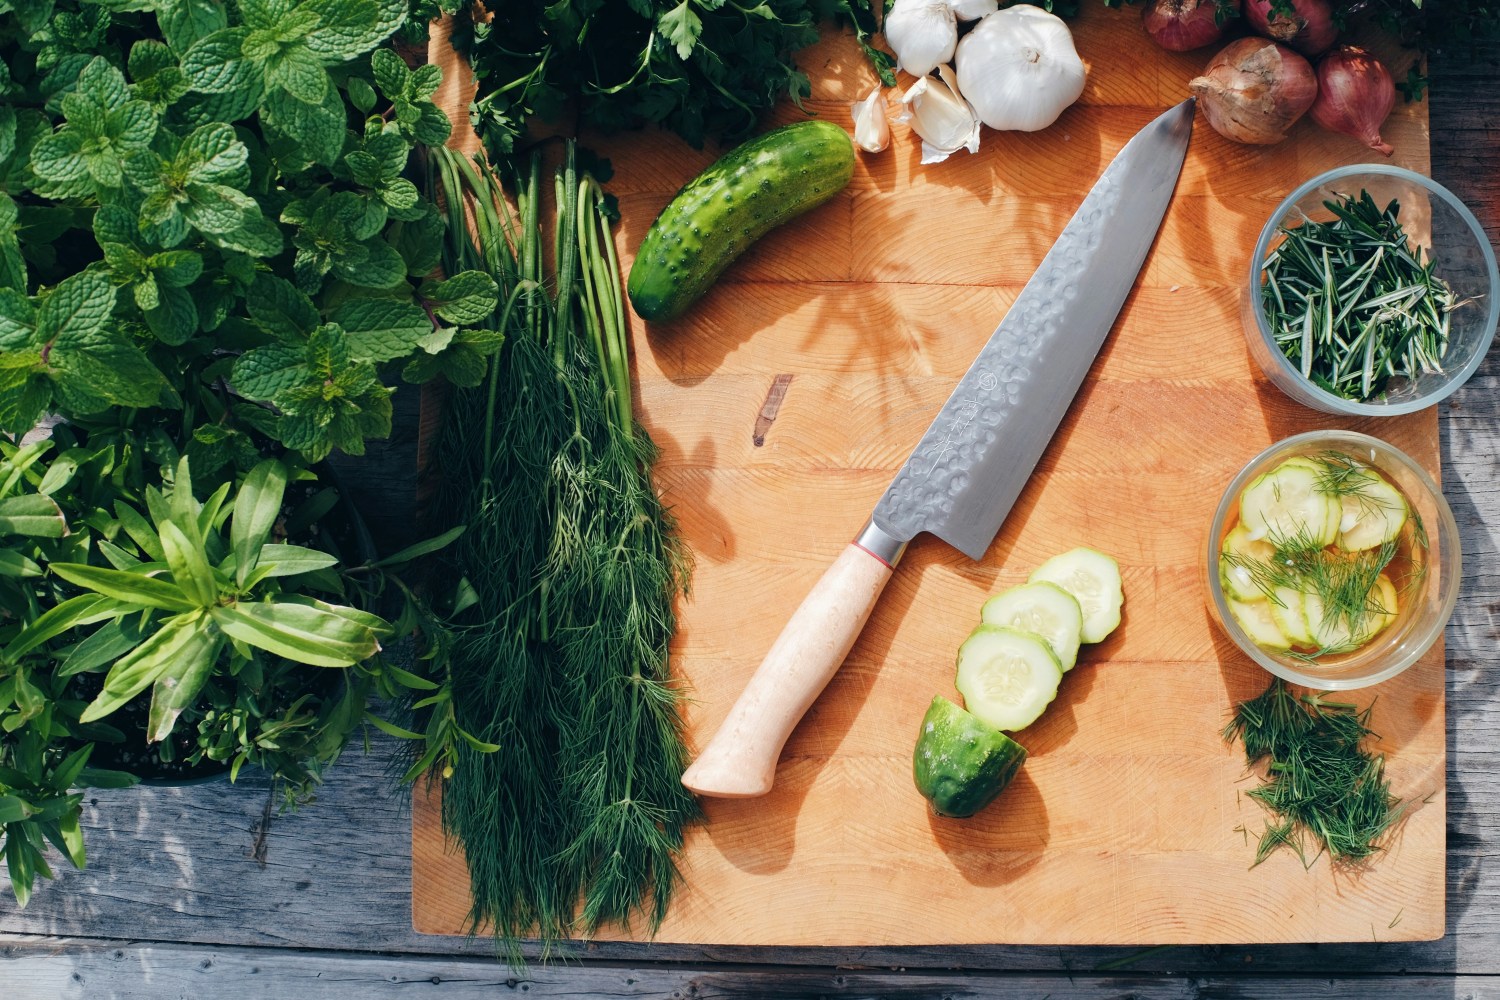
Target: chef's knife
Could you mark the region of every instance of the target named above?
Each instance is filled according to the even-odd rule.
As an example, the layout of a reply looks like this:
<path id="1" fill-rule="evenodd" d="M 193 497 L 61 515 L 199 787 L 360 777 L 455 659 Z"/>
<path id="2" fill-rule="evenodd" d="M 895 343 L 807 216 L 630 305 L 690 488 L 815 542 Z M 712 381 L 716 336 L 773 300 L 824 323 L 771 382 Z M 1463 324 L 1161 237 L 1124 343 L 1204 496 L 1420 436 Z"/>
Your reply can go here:
<path id="1" fill-rule="evenodd" d="M 910 540 L 928 531 L 977 561 L 986 552 L 1067 410 L 1133 286 L 1165 214 L 1184 161 L 1193 125 L 1194 101 L 1190 99 L 1159 116 L 1133 137 L 1108 165 L 876 505 L 870 521 L 819 580 L 783 630 L 717 732 L 682 777 L 688 789 L 709 796 L 752 797 L 770 791 L 778 757 L 791 732 L 843 662 Z"/>

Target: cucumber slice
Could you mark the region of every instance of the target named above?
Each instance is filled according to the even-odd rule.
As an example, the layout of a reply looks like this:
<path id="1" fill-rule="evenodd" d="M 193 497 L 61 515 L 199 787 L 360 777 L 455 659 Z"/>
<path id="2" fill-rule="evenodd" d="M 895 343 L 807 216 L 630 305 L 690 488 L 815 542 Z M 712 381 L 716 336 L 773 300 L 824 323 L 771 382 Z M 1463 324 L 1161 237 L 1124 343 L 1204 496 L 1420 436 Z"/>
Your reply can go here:
<path id="1" fill-rule="evenodd" d="M 1317 593 L 1305 593 L 1304 599 L 1307 621 L 1314 638 L 1314 644 L 1322 654 L 1333 654 L 1351 651 L 1368 642 L 1378 630 L 1381 618 L 1373 615 L 1367 616 L 1361 624 L 1362 632 L 1356 634 L 1347 615 L 1325 613 L 1325 605 Z"/>
<path id="2" fill-rule="evenodd" d="M 1378 577 L 1376 583 L 1377 592 L 1374 597 L 1372 609 L 1376 617 L 1376 634 L 1394 624 L 1399 612 L 1399 603 L 1398 594 L 1395 586 L 1388 576 L 1382 573 Z"/>
<path id="3" fill-rule="evenodd" d="M 1274 589 L 1269 602 L 1270 613 L 1279 630 L 1293 646 L 1311 647 L 1317 644 L 1307 619 L 1303 593 L 1290 587 L 1279 586 Z"/>
<path id="4" fill-rule="evenodd" d="M 1368 469 L 1351 474 L 1348 492 L 1340 492 L 1341 515 L 1337 545 L 1346 552 L 1371 549 L 1393 540 L 1399 535 L 1408 517 L 1408 508 L 1404 497 L 1384 478 Z"/>
<path id="5" fill-rule="evenodd" d="M 1081 638 L 1085 643 L 1097 643 L 1107 637 L 1120 623 L 1123 600 L 1122 580 L 1117 562 L 1112 557 L 1093 549 L 1081 547 L 1053 557 L 1042 564 L 1030 575 L 1029 582 L 1045 582 L 1055 584 L 1073 596 L 1078 603 L 1083 615 Z"/>
<path id="6" fill-rule="evenodd" d="M 1027 752 L 1023 746 L 942 696 L 937 696 L 932 701 L 923 719 L 913 756 L 913 782 L 938 815 L 953 817 L 970 817 L 997 797 L 1015 777 L 1027 757 Z"/>
<path id="7" fill-rule="evenodd" d="M 1226 601 L 1230 611 L 1235 620 L 1257 646 L 1276 651 L 1284 651 L 1290 649 L 1292 644 L 1290 640 L 1279 628 L 1271 612 L 1271 601 L 1239 602 L 1231 598 Z"/>
<path id="8" fill-rule="evenodd" d="M 1010 731 L 1022 729 L 1034 722 L 1055 698 L 1062 678 L 1062 668 L 1056 656 L 1044 640 L 1033 634 L 1004 626 L 981 624 L 970 635 L 958 650 L 956 687 L 964 697 L 966 710 L 995 729 Z"/>
<path id="9" fill-rule="evenodd" d="M 1254 575 L 1249 567 L 1259 563 L 1267 563 L 1274 557 L 1275 549 L 1271 544 L 1263 540 L 1252 539 L 1247 528 L 1242 524 L 1237 524 L 1226 536 L 1221 547 L 1220 573 L 1221 585 L 1229 596 L 1239 601 L 1248 602 L 1266 599 L 1266 593 L 1256 584 Z"/>
<path id="10" fill-rule="evenodd" d="M 1279 547 L 1301 549 L 1317 549 L 1333 543 L 1338 534 L 1341 509 L 1338 498 L 1318 488 L 1325 471 L 1315 471 L 1314 463 L 1293 458 L 1255 479 L 1240 496 L 1240 519 L 1252 539 L 1268 541 Z"/>
<path id="11" fill-rule="evenodd" d="M 1015 586 L 989 599 L 980 610 L 982 623 L 1011 627 L 1036 634 L 1047 642 L 1065 673 L 1075 665 L 1081 640 L 1083 616 L 1079 603 L 1071 594 L 1052 583 L 1038 582 Z"/>

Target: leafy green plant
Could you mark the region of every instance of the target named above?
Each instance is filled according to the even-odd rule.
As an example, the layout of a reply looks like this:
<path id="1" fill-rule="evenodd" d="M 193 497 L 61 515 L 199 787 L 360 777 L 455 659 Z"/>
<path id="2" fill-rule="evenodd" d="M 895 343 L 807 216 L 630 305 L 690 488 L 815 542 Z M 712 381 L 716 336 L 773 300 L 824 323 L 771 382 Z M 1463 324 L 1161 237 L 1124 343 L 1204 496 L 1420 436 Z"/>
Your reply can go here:
<path id="1" fill-rule="evenodd" d="M 410 67 L 384 43 L 407 17 L 401 0 L 244 0 L 234 5 L 188 0 L 101 5 L 83 0 L 13 0 L 0 7 L 0 286 L 0 431 L 23 434 L 46 414 L 88 419 L 117 408 L 191 410 L 200 447 L 243 469 L 253 462 L 250 438 L 263 435 L 315 462 L 336 449 L 360 455 L 367 439 L 389 434 L 394 379 L 462 369 L 499 346 L 457 329 L 495 307 L 494 284 L 484 274 L 454 275 L 463 292 L 455 295 L 427 279 L 438 262 L 445 222 L 419 188 L 419 150 L 445 142 L 451 125 L 431 100 L 441 78 L 435 66 Z"/>

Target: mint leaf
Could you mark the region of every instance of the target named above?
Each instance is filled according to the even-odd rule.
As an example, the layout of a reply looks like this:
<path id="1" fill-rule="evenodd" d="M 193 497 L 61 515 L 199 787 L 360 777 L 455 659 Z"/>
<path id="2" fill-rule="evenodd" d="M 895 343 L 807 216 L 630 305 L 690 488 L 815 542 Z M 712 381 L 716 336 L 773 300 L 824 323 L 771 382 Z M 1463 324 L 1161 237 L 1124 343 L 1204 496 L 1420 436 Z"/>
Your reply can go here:
<path id="1" fill-rule="evenodd" d="M 249 185 L 248 150 L 238 138 L 232 126 L 224 123 L 214 123 L 197 128 L 183 140 L 171 170 L 182 176 L 185 182 L 198 182 L 228 185 L 243 189 Z"/>
<path id="2" fill-rule="evenodd" d="M 107 276 L 97 271 L 84 271 L 63 280 L 44 297 L 36 313 L 37 336 L 45 341 L 82 345 L 104 329 L 114 307 L 116 293 Z"/>
<path id="3" fill-rule="evenodd" d="M 0 191 L 0 288 L 25 289 L 27 280 L 26 269 L 18 236 L 18 225 L 19 213 L 16 204 L 8 194 Z"/>
<path id="4" fill-rule="evenodd" d="M 422 308 L 409 301 L 389 299 L 350 297 L 335 310 L 328 319 L 343 328 L 352 358 L 380 362 L 406 356 L 415 350 L 422 338 L 432 333 L 433 323 Z"/>
<path id="5" fill-rule="evenodd" d="M 144 312 L 148 328 L 161 342 L 173 346 L 185 344 L 199 330 L 199 317 L 193 298 L 183 287 L 163 287 L 159 279 L 156 283 L 158 291 L 158 304 Z"/>
<path id="6" fill-rule="evenodd" d="M 293 346 L 274 345 L 267 347 L 254 349 L 245 353 L 235 362 L 230 381 L 238 393 L 248 399 L 260 401 L 272 401 L 281 393 L 309 377 L 303 350 Z"/>
<path id="7" fill-rule="evenodd" d="M 182 57 L 181 69 L 193 89 L 202 93 L 217 94 L 235 91 L 258 92 L 263 88 L 263 77 L 257 66 L 242 57 L 243 46 L 248 33 L 246 28 L 224 28 L 198 40 Z"/>
<path id="8" fill-rule="evenodd" d="M 361 287 L 380 289 L 396 287 L 406 281 L 406 263 L 394 247 L 378 239 L 373 239 L 349 248 L 332 259 L 332 272 L 345 282 Z"/>
<path id="9" fill-rule="evenodd" d="M 305 102 L 283 89 L 272 90 L 267 96 L 261 110 L 262 120 L 272 138 L 288 143 L 308 161 L 330 165 L 337 160 L 346 136 L 345 109 L 342 98 L 336 88 L 330 88 L 319 105 Z"/>
<path id="10" fill-rule="evenodd" d="M 257 276 L 246 296 L 246 307 L 250 315 L 262 329 L 279 338 L 290 338 L 309 335 L 319 322 L 318 313 L 311 300 L 285 279 L 265 274 Z"/>
<path id="11" fill-rule="evenodd" d="M 228 26 L 226 6 L 214 0 L 157 0 L 155 7 L 158 26 L 164 40 L 176 54 L 183 55 L 198 41 Z"/>
<path id="12" fill-rule="evenodd" d="M 454 324 L 469 325 L 478 323 L 490 316 L 496 308 L 499 290 L 494 280 L 484 272 L 472 270 L 462 272 L 442 281 L 424 283 L 419 292 L 420 297 L 429 303 L 438 316 Z"/>
<path id="13" fill-rule="evenodd" d="M 402 372 L 403 380 L 412 383 L 422 383 L 442 374 L 452 384 L 463 387 L 472 387 L 481 384 L 487 372 L 490 356 L 498 352 L 504 341 L 504 335 L 498 331 L 482 329 L 463 329 L 456 332 L 446 347 L 435 353 L 415 353 Z"/>
<path id="14" fill-rule="evenodd" d="M 316 13 L 320 24 L 305 37 L 304 42 L 310 50 L 328 63 L 344 62 L 358 57 L 373 49 L 392 34 L 406 17 L 406 4 L 402 2 L 377 3 L 373 0 L 307 0 L 302 9 Z"/>

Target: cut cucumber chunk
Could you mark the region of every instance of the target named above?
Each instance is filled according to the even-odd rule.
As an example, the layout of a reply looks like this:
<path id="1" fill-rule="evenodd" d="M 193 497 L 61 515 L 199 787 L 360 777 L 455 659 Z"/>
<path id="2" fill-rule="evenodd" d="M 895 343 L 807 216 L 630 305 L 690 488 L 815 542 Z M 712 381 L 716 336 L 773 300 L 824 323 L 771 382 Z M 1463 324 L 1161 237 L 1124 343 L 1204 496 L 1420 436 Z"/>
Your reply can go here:
<path id="1" fill-rule="evenodd" d="M 1079 605 L 1083 616 L 1081 639 L 1087 643 L 1099 643 L 1119 625 L 1124 597 L 1121 576 L 1117 562 L 1112 557 L 1093 549 L 1081 547 L 1048 559 L 1030 575 L 1029 582 L 1044 582 L 1054 584 L 1073 596 Z"/>
<path id="2" fill-rule="evenodd" d="M 1035 582 L 1013 587 L 989 599 L 980 610 L 982 623 L 1011 627 L 1035 634 L 1046 641 L 1065 672 L 1075 665 L 1081 640 L 1083 616 L 1079 603 L 1071 594 L 1054 584 L 1046 582 Z"/>
<path id="3" fill-rule="evenodd" d="M 1003 791 L 1019 771 L 1028 754 L 1023 746 L 942 696 L 936 696 L 923 718 L 913 757 L 913 779 L 917 788 L 939 816 L 968 817 L 979 811 Z"/>
<path id="4" fill-rule="evenodd" d="M 1327 613 L 1323 601 L 1317 593 L 1308 593 L 1303 596 L 1308 625 L 1314 637 L 1314 644 L 1322 654 L 1332 654 L 1346 652 L 1356 649 L 1370 640 L 1382 624 L 1381 616 L 1367 614 L 1360 623 L 1351 623 L 1347 614 Z"/>
<path id="5" fill-rule="evenodd" d="M 1393 486 L 1376 473 L 1368 470 L 1352 472 L 1348 492 L 1340 492 L 1341 515 L 1337 545 L 1348 552 L 1375 548 L 1398 537 L 1408 517 L 1408 508 L 1404 498 Z"/>
<path id="6" fill-rule="evenodd" d="M 1291 459 L 1255 479 L 1243 492 L 1240 499 L 1240 519 L 1252 539 L 1268 541 L 1280 548 L 1301 549 L 1317 549 L 1333 543 L 1338 534 L 1341 508 L 1337 498 L 1319 488 L 1322 477 L 1326 472 L 1307 460 Z"/>
<path id="7" fill-rule="evenodd" d="M 1291 648 L 1292 642 L 1279 628 L 1271 612 L 1271 601 L 1241 602 L 1229 599 L 1227 603 L 1232 616 L 1254 643 L 1263 648 L 1278 651 L 1284 651 Z"/>
<path id="8" fill-rule="evenodd" d="M 980 624 L 958 650 L 956 687 L 964 697 L 967 710 L 982 721 L 996 729 L 1008 731 L 1020 730 L 1034 722 L 1055 698 L 1062 678 L 1062 668 L 1056 656 L 1046 642 L 1034 634 L 1002 626 Z"/>
<path id="9" fill-rule="evenodd" d="M 1310 647 L 1317 643 L 1308 623 L 1303 593 L 1290 587 L 1279 586 L 1274 589 L 1269 602 L 1269 608 L 1271 615 L 1279 630 L 1293 646 Z"/>

